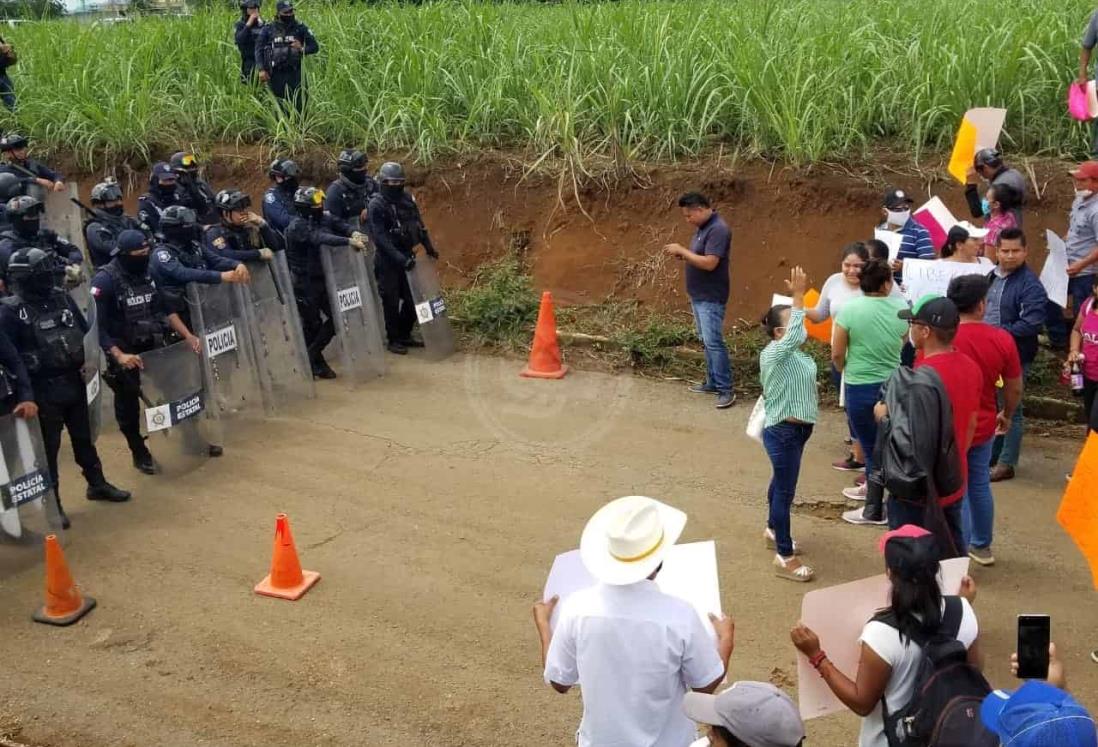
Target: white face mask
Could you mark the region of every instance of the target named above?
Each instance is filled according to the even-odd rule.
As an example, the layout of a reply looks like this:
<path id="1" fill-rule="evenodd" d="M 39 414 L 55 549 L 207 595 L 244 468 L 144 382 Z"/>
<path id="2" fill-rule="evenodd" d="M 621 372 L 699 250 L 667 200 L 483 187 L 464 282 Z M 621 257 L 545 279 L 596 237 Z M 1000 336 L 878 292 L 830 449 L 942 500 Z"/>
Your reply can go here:
<path id="1" fill-rule="evenodd" d="M 916 344 L 914 339 L 913 336 L 912 330 L 909 329 L 908 338 L 908 340 L 912 347 L 916 347 Z"/>
<path id="2" fill-rule="evenodd" d="M 911 214 L 910 210 L 901 211 L 899 212 L 887 210 L 887 224 L 901 227 L 906 224 L 909 219 Z"/>
<path id="3" fill-rule="evenodd" d="M 1084 199 L 1088 198 L 1093 195 L 1093 190 L 1085 190 L 1075 189 L 1075 196 L 1079 198 L 1084 198 Z"/>

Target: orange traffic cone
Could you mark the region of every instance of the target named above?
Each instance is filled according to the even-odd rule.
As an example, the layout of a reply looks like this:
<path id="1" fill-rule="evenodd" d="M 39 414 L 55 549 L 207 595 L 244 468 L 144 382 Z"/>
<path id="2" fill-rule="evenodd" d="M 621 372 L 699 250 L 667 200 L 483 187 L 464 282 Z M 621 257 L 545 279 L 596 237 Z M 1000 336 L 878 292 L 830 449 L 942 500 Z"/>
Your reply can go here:
<path id="1" fill-rule="evenodd" d="M 50 534 L 45 537 L 46 575 L 45 605 L 32 615 L 34 621 L 59 626 L 66 626 L 75 622 L 96 606 L 96 600 L 89 596 L 82 596 L 74 583 L 56 535 Z"/>
<path id="2" fill-rule="evenodd" d="M 546 379 L 559 379 L 564 377 L 568 369 L 561 361 L 561 354 L 557 337 L 554 308 L 551 293 L 545 290 L 542 295 L 528 366 L 521 372 L 521 376 Z"/>
<path id="3" fill-rule="evenodd" d="M 302 570 L 291 532 L 287 515 L 280 512 L 276 517 L 276 524 L 273 553 L 270 573 L 254 587 L 255 593 L 295 601 L 301 598 L 320 578 L 320 573 Z"/>

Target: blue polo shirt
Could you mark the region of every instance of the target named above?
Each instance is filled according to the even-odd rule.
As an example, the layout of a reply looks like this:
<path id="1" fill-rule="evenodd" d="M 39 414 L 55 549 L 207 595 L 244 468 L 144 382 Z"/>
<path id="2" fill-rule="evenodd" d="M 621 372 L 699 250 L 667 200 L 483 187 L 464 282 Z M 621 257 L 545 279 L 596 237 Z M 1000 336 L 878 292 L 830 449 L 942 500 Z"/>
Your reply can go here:
<path id="1" fill-rule="evenodd" d="M 729 263 L 731 243 L 731 230 L 725 221 L 714 211 L 710 218 L 698 229 L 690 244 L 690 251 L 696 255 L 707 256 L 716 256 L 720 258 L 717 267 L 711 271 L 701 270 L 687 263 L 685 270 L 686 290 L 692 301 L 713 302 L 726 304 L 729 297 Z"/>

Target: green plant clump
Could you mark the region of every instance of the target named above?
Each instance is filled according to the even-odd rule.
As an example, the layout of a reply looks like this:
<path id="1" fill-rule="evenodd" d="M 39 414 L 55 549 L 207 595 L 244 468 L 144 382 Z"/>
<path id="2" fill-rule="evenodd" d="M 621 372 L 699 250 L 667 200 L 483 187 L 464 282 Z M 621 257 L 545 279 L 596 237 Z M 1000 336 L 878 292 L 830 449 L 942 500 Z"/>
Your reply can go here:
<path id="1" fill-rule="evenodd" d="M 18 127 L 51 148 L 71 149 L 87 164 L 118 156 L 148 158 L 183 143 L 257 143 L 292 149 L 315 143 L 364 144 L 386 151 L 406 150 L 425 160 L 447 153 L 499 147 L 519 148 L 533 160 L 550 157 L 584 167 L 591 159 L 656 160 L 695 155 L 716 144 L 802 162 L 846 155 L 885 140 L 913 151 L 949 147 L 963 112 L 974 105 L 1008 108 L 1004 145 L 1008 150 L 1050 154 L 1083 153 L 1087 146 L 1086 127 L 1067 118 L 1063 97 L 1076 65 L 1079 38 L 1093 0 L 628 0 L 609 3 L 494 3 L 469 0 L 420 4 L 304 3 L 297 14 L 314 30 L 323 50 L 305 62 L 311 102 L 305 117 L 284 117 L 264 90 L 240 84 L 230 11 L 202 11 L 190 17 L 141 17 L 129 23 L 102 25 L 63 20 L 22 23 L 9 33 L 21 56 L 13 73 L 21 104 L 18 115 L 0 120 L 2 129 Z"/>
<path id="2" fill-rule="evenodd" d="M 530 278 L 516 258 L 509 256 L 481 266 L 471 286 L 450 294 L 453 313 L 461 322 L 462 329 L 479 345 L 501 345 L 512 349 L 528 343 L 531 331 L 537 317 L 539 301 Z"/>

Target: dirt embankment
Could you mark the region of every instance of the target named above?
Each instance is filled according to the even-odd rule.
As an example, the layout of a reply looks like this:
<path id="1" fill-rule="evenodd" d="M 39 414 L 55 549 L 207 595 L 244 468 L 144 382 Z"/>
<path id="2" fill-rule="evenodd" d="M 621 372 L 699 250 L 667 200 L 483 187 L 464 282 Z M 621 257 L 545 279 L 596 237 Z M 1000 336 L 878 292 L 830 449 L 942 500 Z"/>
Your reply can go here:
<path id="1" fill-rule="evenodd" d="M 709 195 L 734 230 L 730 321 L 758 318 L 773 292 L 781 290 L 790 265 L 804 265 L 817 288 L 838 267 L 840 247 L 851 241 L 868 238 L 879 219 L 881 198 L 887 186 L 899 186 L 922 198 L 937 194 L 959 218 L 968 218 L 962 188 L 949 180 L 939 162 L 925 163 L 923 172 L 885 154 L 869 165 L 820 164 L 810 168 L 760 162 L 736 163 L 714 159 L 651 168 L 616 180 L 590 180 L 581 185 L 547 174 L 525 174 L 519 161 L 494 155 L 411 169 L 410 183 L 444 259 L 445 282 L 465 284 L 480 264 L 512 249 L 526 253 L 538 287 L 551 290 L 560 303 L 597 303 L 610 299 L 635 299 L 659 309 L 685 308 L 681 265 L 664 257 L 660 247 L 672 241 L 686 244 L 693 230 L 682 221 L 674 200 L 685 190 L 699 190 Z M 1024 220 L 1032 248 L 1031 263 L 1038 271 L 1044 259 L 1044 229 L 1064 232 L 1073 188 L 1060 163 L 1036 162 L 1018 164 L 1030 177 L 1031 198 Z M 257 207 L 268 182 L 266 152 L 232 150 L 211 155 L 210 175 L 215 187 L 235 186 L 250 192 Z M 327 186 L 335 172 L 331 153 L 303 155 L 304 182 Z M 145 186 L 147 171 L 128 171 L 130 209 Z M 96 177 L 79 176 L 84 196 Z M 382 159 L 372 158 L 371 169 Z"/>

